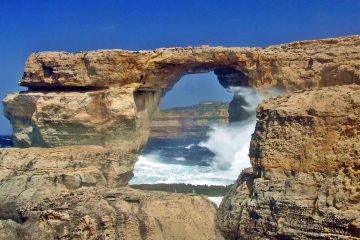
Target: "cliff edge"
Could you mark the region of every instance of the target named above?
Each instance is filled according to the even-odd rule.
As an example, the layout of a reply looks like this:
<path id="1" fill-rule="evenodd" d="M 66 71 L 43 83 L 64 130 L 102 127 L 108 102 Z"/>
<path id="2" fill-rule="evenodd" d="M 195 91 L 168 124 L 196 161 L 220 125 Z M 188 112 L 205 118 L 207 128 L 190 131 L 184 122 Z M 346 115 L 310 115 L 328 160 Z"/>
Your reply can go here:
<path id="1" fill-rule="evenodd" d="M 359 188 L 360 180 L 360 86 L 354 85 L 347 86 L 328 87 L 285 94 L 265 101 L 258 106 L 257 113 L 258 119 L 251 143 L 249 154 L 253 168 L 244 170 L 240 175 L 235 185 L 225 197 L 219 209 L 219 222 L 227 239 L 360 239 L 360 192 Z"/>

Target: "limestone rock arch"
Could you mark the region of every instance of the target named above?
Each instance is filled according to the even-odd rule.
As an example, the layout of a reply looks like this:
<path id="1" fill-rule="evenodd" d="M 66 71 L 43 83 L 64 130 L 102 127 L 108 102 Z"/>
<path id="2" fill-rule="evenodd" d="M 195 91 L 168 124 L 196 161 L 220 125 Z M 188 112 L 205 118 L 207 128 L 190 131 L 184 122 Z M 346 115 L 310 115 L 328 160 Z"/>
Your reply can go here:
<path id="1" fill-rule="evenodd" d="M 28 87 L 28 91 L 8 95 L 4 100 L 4 113 L 14 127 L 14 145 L 21 147 L 39 146 L 46 147 L 69 145 L 98 145 L 139 150 L 146 141 L 148 134 L 148 126 L 152 115 L 158 106 L 161 96 L 173 86 L 182 76 L 189 74 L 214 71 L 222 85 L 226 87 L 233 85 L 260 88 L 278 87 L 290 90 L 303 89 L 325 86 L 360 83 L 360 65 L 358 59 L 360 48 L 360 36 L 355 36 L 309 41 L 302 41 L 263 48 L 246 47 L 240 48 L 211 47 L 207 46 L 179 48 L 168 48 L 146 51 L 102 50 L 75 53 L 59 52 L 42 52 L 32 54 L 27 60 L 23 76 L 19 84 Z"/>

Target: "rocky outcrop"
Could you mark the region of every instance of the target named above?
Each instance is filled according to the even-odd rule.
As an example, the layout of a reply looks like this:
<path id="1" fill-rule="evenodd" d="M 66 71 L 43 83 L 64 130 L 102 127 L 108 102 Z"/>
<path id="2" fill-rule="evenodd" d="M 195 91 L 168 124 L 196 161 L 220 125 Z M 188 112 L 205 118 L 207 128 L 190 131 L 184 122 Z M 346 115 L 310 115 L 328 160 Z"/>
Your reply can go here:
<path id="1" fill-rule="evenodd" d="M 205 197 L 156 192 L 149 192 L 136 190 L 126 187 L 131 177 L 137 153 L 107 149 L 97 146 L 78 146 L 76 147 L 48 148 L 35 148 L 19 149 L 13 148 L 0 150 L 0 238 L 15 239 L 183 239 L 222 239 L 215 220 L 216 206 Z"/>
<path id="2" fill-rule="evenodd" d="M 219 223 L 227 238 L 232 239 L 306 239 L 310 238 L 323 239 L 360 239 L 360 194 L 359 190 L 360 178 L 360 118 L 360 87 L 355 85 L 340 87 L 332 87 L 314 90 L 302 91 L 271 98 L 263 102 L 257 109 L 257 115 L 258 121 L 252 139 L 250 150 L 250 156 L 253 168 L 242 172 L 235 185 L 224 199 L 219 211 Z"/>
<path id="3" fill-rule="evenodd" d="M 117 148 L 130 149 L 140 149 L 147 140 L 149 133 L 150 118 L 157 109 L 162 92 L 150 91 L 145 92 L 139 91 L 135 91 L 136 85 L 129 85 L 121 88 L 101 89 L 102 90 L 48 91 L 29 91 L 20 93 L 10 94 L 3 100 L 5 116 L 10 120 L 14 130 L 13 140 L 15 146 L 22 147 L 36 146 L 45 147 L 50 147 L 72 145 L 97 145 L 109 147 L 113 146 Z"/>
<path id="4" fill-rule="evenodd" d="M 5 236 L 9 239 L 122 239 L 146 239 L 150 240 L 155 239 L 209 239 L 214 240 L 223 239 L 220 233 L 215 226 L 215 205 L 202 196 L 188 196 L 182 194 L 140 191 L 128 188 L 118 188 L 114 189 L 86 187 L 67 194 L 60 194 L 36 203 L 25 203 L 18 212 L 24 222 L 17 222 L 9 220 L 0 221 L 0 237 Z"/>
<path id="5" fill-rule="evenodd" d="M 196 138 L 201 139 L 205 138 L 211 124 L 226 124 L 229 120 L 229 114 L 228 112 L 229 104 L 224 102 L 210 102 L 202 102 L 193 106 L 179 107 L 159 111 L 152 120 L 150 130 L 150 138 L 161 139 L 189 139 Z"/>
<path id="6" fill-rule="evenodd" d="M 37 148 L 25 149 L 9 148 L 0 150 L 0 210 L 1 218 L 19 219 L 18 214 L 18 209 L 29 202 L 38 203 L 56 194 L 63 193 L 68 193 L 72 190 L 78 189 L 84 187 L 106 187 L 113 188 L 126 186 L 133 175 L 132 171 L 137 157 L 137 152 L 133 152 L 117 150 L 111 150 L 96 146 L 80 146 L 76 147 L 50 148 Z"/>

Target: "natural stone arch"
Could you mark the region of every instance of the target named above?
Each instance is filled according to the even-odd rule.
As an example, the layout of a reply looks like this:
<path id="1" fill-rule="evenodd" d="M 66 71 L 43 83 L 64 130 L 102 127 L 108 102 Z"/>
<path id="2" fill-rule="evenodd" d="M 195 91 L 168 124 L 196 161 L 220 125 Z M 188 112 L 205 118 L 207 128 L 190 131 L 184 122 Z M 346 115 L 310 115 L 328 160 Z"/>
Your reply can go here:
<path id="1" fill-rule="evenodd" d="M 56 86 L 31 86 L 30 91 L 20 94 L 10 95 L 4 100 L 6 116 L 11 120 L 14 130 L 14 146 L 25 147 L 35 146 L 46 147 L 73 145 L 99 145 L 109 147 L 122 147 L 139 150 L 146 142 L 148 138 L 151 119 L 154 113 L 158 110 L 161 97 L 173 87 L 175 83 L 188 73 L 193 74 L 214 71 L 221 85 L 225 88 L 232 86 L 249 86 L 249 78 L 246 73 L 231 67 L 200 65 L 194 69 L 178 72 L 177 70 L 166 76 L 167 84 L 158 89 L 145 87 L 138 84 L 129 84 L 121 87 L 107 87 L 101 88 L 93 86 L 74 87 Z M 233 109 L 231 113 L 241 110 L 241 106 L 236 105 L 242 101 L 234 101 L 240 99 L 234 99 L 231 105 Z M 18 105 L 24 106 L 22 111 L 19 111 Z M 50 71 L 55 74 L 54 70 Z"/>
<path id="2" fill-rule="evenodd" d="M 196 47 L 159 49 L 152 51 L 103 50 L 73 53 L 61 52 L 45 52 L 32 54 L 27 61 L 20 85 L 28 87 L 30 91 L 7 95 L 4 101 L 4 113 L 13 125 L 15 145 L 20 147 L 41 146 L 83 145 L 94 144 L 108 147 L 121 146 L 127 149 L 139 150 L 146 140 L 148 124 L 162 94 L 169 89 L 185 74 L 214 71 L 223 86 L 238 85 L 258 88 L 279 87 L 291 90 L 317 87 L 326 85 L 360 83 L 359 65 L 357 61 L 360 39 L 358 35 L 340 38 L 297 42 L 263 48 L 254 48 Z"/>

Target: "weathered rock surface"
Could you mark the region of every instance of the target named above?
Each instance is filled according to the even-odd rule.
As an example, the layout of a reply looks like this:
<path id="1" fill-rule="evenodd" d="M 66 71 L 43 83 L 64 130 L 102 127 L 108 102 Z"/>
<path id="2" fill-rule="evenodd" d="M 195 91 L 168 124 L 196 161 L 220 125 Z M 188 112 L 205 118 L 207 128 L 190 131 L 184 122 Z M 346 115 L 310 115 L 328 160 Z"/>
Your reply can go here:
<path id="1" fill-rule="evenodd" d="M 128 188 L 103 188 L 86 187 L 64 194 L 58 194 L 37 203 L 26 203 L 18 211 L 24 222 L 18 223 L 8 220 L 0 221 L 0 236 L 4 236 L 8 233 L 12 233 L 20 239 L 119 239 L 129 240 L 144 239 L 148 240 L 167 239 L 210 239 L 214 240 L 223 239 L 216 226 L 215 216 L 216 209 L 215 205 L 202 196 L 187 196 L 182 194 L 140 191 Z"/>
<path id="2" fill-rule="evenodd" d="M 356 170 L 360 159 L 360 146 L 360 87 L 356 85 L 351 86 L 324 88 L 319 90 L 290 93 L 279 97 L 274 97 L 263 102 L 257 109 L 257 116 L 258 120 L 250 148 L 250 154 L 253 167 L 260 172 L 262 168 L 278 168 L 293 171 L 317 171 L 326 172 L 341 171 L 346 172 Z"/>
<path id="3" fill-rule="evenodd" d="M 111 150 L 96 146 L 79 146 L 75 147 L 53 148 L 35 148 L 25 149 L 9 148 L 0 150 L 0 212 L 1 218 L 9 218 L 14 219 L 18 218 L 18 209 L 28 202 L 37 203 L 58 193 L 68 193 L 69 191 L 83 187 L 108 187 L 112 188 L 126 186 L 133 175 L 132 171 L 137 157 L 137 153 L 117 150 Z"/>
<path id="4" fill-rule="evenodd" d="M 61 52 L 45 52 L 32 54 L 27 61 L 24 74 L 20 84 L 24 86 L 33 87 L 41 86 L 50 87 L 74 87 L 83 86 L 92 87 L 121 86 L 131 83 L 138 83 L 141 88 L 160 89 L 168 89 L 185 74 L 213 71 L 219 76 L 220 81 L 224 86 L 233 85 L 241 85 L 259 87 L 270 86 L 283 87 L 289 89 L 301 89 L 312 87 L 359 83 L 360 75 L 360 35 L 309 41 L 302 41 L 262 48 L 230 48 L 202 46 L 203 47 L 172 48 L 158 49 L 154 51 L 139 51 L 103 50 L 73 53 Z"/>
<path id="5" fill-rule="evenodd" d="M 78 146 L 76 147 L 48 148 L 33 148 L 21 149 L 13 148 L 0 150 L 0 237 L 12 239 L 180 239 L 222 239 L 215 220 L 216 208 L 206 197 L 134 190 L 126 187 L 131 177 L 137 153 L 112 150 L 97 146 Z"/>
<path id="6" fill-rule="evenodd" d="M 257 115 L 258 121 L 252 139 L 250 150 L 250 156 L 253 168 L 243 172 L 232 189 L 224 199 L 219 211 L 219 223 L 227 238 L 232 239 L 306 239 L 310 238 L 323 239 L 360 239 L 360 127 L 360 86 L 350 85 L 297 92 L 272 98 L 263 102 L 257 109 Z"/>
<path id="7" fill-rule="evenodd" d="M 98 90 L 82 91 L 51 91 L 47 92 L 39 91 L 31 91 L 20 93 L 10 94 L 3 100 L 5 116 L 10 120 L 14 130 L 13 140 L 15 146 L 24 147 L 34 146 L 49 147 L 69 145 L 96 145 L 121 148 L 126 149 L 140 149 L 147 140 L 149 133 L 150 118 L 157 109 L 162 92 L 149 91 L 147 92 L 135 91 L 136 86 L 129 85 L 122 88 L 115 88 Z"/>
<path id="8" fill-rule="evenodd" d="M 151 122 L 150 133 L 150 138 L 165 139 L 186 139 L 197 138 L 201 139 L 206 137 L 207 132 L 212 124 L 226 124 L 229 120 L 229 112 L 228 114 L 229 103 L 221 102 L 202 102 L 193 106 L 179 107 L 163 110 L 162 110 L 155 115 Z"/>

